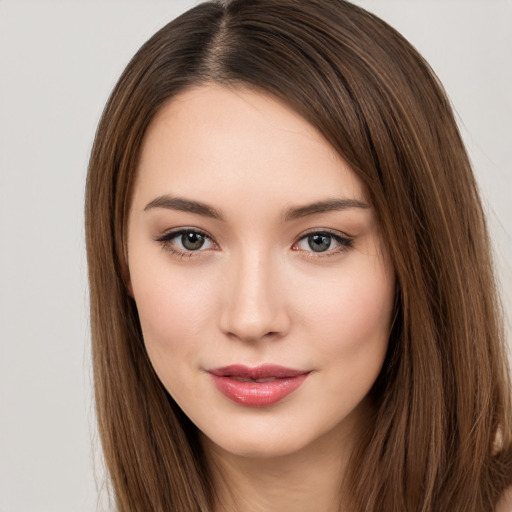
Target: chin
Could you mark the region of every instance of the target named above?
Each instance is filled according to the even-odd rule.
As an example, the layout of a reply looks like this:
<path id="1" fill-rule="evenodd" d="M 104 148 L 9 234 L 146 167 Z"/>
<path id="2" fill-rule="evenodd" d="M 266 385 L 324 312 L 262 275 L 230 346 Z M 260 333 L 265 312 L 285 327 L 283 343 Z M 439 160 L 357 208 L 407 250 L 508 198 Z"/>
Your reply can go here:
<path id="1" fill-rule="evenodd" d="M 234 456 L 247 458 L 262 459 L 285 457 L 307 452 L 321 450 L 323 446 L 333 446 L 333 440 L 345 437 L 346 425 L 344 421 L 334 422 L 327 420 L 323 422 L 308 422 L 306 418 L 294 418 L 294 422 L 276 418 L 258 421 L 254 418 L 246 423 L 232 423 L 231 428 L 215 429 L 207 429 L 201 432 L 201 436 L 206 449 L 228 453 Z"/>
<path id="2" fill-rule="evenodd" d="M 265 437 L 246 435 L 242 437 L 230 436 L 229 438 L 225 437 L 217 437 L 211 438 L 202 433 L 203 443 L 215 452 L 221 451 L 226 452 L 235 457 L 257 459 L 266 459 L 289 456 L 300 451 L 308 445 L 307 441 L 291 438 L 288 435 L 286 439 L 281 435 L 277 436 L 267 435 Z"/>

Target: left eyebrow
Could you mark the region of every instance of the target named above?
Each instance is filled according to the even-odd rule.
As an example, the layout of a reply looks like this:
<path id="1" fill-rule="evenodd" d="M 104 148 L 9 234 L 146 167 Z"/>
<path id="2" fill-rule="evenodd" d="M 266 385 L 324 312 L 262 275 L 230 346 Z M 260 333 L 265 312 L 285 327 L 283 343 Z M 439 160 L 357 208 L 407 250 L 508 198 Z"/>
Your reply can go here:
<path id="1" fill-rule="evenodd" d="M 294 220 L 311 215 L 333 211 L 339 211 L 353 208 L 368 209 L 371 207 L 366 203 L 355 199 L 344 199 L 330 199 L 288 209 L 283 215 L 283 221 L 289 221 Z"/>

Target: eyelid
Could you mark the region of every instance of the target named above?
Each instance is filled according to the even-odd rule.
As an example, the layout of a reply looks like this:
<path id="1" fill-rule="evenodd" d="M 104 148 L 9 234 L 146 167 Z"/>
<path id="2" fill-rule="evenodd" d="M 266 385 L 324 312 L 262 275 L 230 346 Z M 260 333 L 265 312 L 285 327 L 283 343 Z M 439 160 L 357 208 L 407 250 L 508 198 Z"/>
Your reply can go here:
<path id="1" fill-rule="evenodd" d="M 170 229 L 153 239 L 162 245 L 162 249 L 182 258 L 185 257 L 200 257 L 211 251 L 220 249 L 216 241 L 205 231 L 199 228 L 183 226 Z M 303 256 L 313 258 L 329 257 L 345 251 L 351 248 L 354 238 L 340 231 L 327 228 L 315 228 L 302 233 L 296 239 L 292 246 L 292 250 L 303 253 Z M 303 240 L 312 235 L 325 235 L 334 239 L 338 245 L 336 248 L 318 252 L 311 250 L 300 249 L 296 246 Z M 202 236 L 212 244 L 213 248 L 201 248 L 194 250 L 181 249 L 171 242 L 172 240 L 185 233 L 196 233 Z"/>
<path id="2" fill-rule="evenodd" d="M 154 238 L 154 240 L 162 245 L 162 249 L 180 257 L 198 257 L 203 255 L 203 253 L 213 250 L 218 250 L 218 245 L 213 238 L 208 233 L 201 229 L 193 227 L 183 226 L 185 227 L 178 227 L 167 230 L 161 235 Z M 172 240 L 185 233 L 195 233 L 200 235 L 213 244 L 214 248 L 200 248 L 196 250 L 191 250 L 181 249 L 171 242 Z"/>
<path id="3" fill-rule="evenodd" d="M 303 255 L 311 258 L 326 257 L 332 256 L 343 252 L 351 248 L 354 238 L 345 233 L 327 228 L 315 228 L 307 231 L 298 236 L 291 249 L 305 254 Z M 316 252 L 312 250 L 305 250 L 297 248 L 298 243 L 312 235 L 326 235 L 334 239 L 340 245 L 336 248 L 321 252 Z"/>

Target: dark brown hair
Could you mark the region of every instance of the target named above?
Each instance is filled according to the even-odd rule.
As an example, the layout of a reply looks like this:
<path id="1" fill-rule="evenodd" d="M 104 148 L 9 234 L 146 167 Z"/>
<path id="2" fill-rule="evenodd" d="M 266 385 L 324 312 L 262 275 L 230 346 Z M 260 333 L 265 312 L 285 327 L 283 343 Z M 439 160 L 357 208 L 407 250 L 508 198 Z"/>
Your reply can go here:
<path id="1" fill-rule="evenodd" d="M 147 127 L 162 104 L 189 87 L 214 82 L 230 88 L 247 87 L 270 94 L 287 104 L 317 128 L 365 184 L 394 264 L 398 284 L 396 316 L 384 367 L 370 394 L 376 406 L 374 418 L 352 458 L 349 474 L 354 509 L 361 512 L 388 511 L 490 512 L 512 477 L 512 453 L 510 388 L 499 304 L 496 292 L 486 226 L 473 174 L 447 98 L 433 71 L 408 42 L 386 23 L 364 10 L 342 0 L 237 0 L 209 2 L 196 6 L 160 30 L 137 53 L 122 74 L 104 110 L 91 154 L 86 195 L 86 227 L 95 389 L 101 441 L 119 512 L 211 511 L 215 497 L 195 426 L 185 417 L 156 377 L 145 351 L 135 304 L 126 289 L 125 225 L 141 144 Z"/>

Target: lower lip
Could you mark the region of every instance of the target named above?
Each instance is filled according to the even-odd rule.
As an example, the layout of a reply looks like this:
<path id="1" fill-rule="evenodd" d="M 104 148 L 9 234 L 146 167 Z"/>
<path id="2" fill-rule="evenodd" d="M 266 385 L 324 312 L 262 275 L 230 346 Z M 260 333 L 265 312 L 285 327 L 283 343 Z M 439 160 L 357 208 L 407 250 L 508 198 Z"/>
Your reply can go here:
<path id="1" fill-rule="evenodd" d="M 222 394 L 235 403 L 248 407 L 265 407 L 273 405 L 279 402 L 302 385 L 309 373 L 305 373 L 294 377 L 279 378 L 274 381 L 264 382 L 243 382 L 230 377 L 218 376 L 210 374 L 216 387 Z"/>

